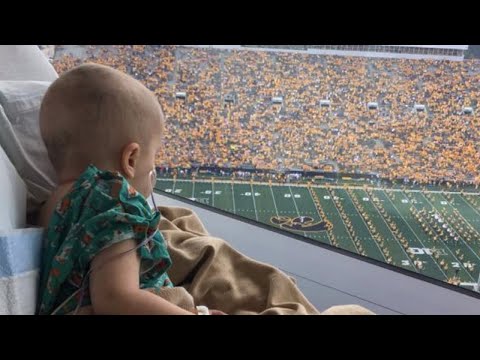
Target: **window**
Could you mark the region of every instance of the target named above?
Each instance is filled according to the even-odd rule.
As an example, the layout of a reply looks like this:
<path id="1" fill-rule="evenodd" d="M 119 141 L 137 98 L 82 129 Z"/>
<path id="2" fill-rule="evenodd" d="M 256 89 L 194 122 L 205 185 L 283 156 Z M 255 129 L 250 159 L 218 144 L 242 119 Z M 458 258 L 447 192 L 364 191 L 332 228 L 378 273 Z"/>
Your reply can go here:
<path id="1" fill-rule="evenodd" d="M 262 45 L 267 51 L 235 47 L 228 49 L 165 45 L 129 46 L 81 47 L 82 51 L 73 51 L 68 45 L 57 46 L 53 63 L 59 74 L 82 62 L 96 62 L 122 69 L 148 86 L 158 97 L 167 119 L 165 148 L 157 159 L 158 175 L 157 190 L 173 196 L 183 197 L 279 229 L 291 232 L 317 242 L 336 247 L 421 275 L 471 289 L 475 287 L 480 274 L 480 191 L 479 155 L 480 129 L 475 113 L 480 93 L 480 62 L 475 58 L 463 61 L 432 60 L 431 55 L 463 55 L 463 50 L 444 48 L 435 49 L 396 45 L 307 45 L 303 47 Z M 281 52 L 285 47 L 293 51 L 307 48 L 391 53 L 391 58 L 314 55 L 303 52 Z M 474 45 L 468 52 L 471 57 L 480 52 Z M 429 61 L 407 58 L 413 54 Z M 187 103 L 180 106 L 177 101 L 186 99 Z"/>

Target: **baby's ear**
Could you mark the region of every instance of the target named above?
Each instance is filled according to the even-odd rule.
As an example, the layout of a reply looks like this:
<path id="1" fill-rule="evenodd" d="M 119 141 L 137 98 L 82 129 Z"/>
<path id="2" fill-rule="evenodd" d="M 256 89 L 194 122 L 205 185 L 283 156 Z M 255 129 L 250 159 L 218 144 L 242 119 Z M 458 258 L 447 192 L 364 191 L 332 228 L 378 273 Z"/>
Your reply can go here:
<path id="1" fill-rule="evenodd" d="M 121 157 L 121 165 L 122 171 L 124 175 L 127 179 L 131 179 L 135 177 L 136 167 L 138 163 L 140 154 L 140 145 L 137 143 L 130 143 L 124 147 Z"/>

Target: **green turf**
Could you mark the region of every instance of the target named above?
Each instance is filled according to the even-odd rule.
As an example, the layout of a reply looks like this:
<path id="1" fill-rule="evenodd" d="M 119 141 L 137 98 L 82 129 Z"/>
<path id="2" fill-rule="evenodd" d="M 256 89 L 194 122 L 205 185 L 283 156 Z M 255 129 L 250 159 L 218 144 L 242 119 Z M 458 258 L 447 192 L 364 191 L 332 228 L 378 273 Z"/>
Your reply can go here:
<path id="1" fill-rule="evenodd" d="M 156 189 L 160 191 L 164 191 L 215 207 L 249 219 L 277 227 L 282 226 L 272 223 L 272 219 L 280 217 L 293 219 L 301 217 L 310 217 L 315 224 L 329 221 L 332 225 L 332 235 L 339 247 L 358 254 L 362 248 L 366 256 L 385 262 L 389 256 L 393 265 L 445 281 L 457 275 L 462 283 L 476 283 L 480 270 L 480 203 L 477 193 L 461 194 L 459 189 L 447 194 L 438 189 L 422 190 L 418 188 L 367 188 L 344 183 L 332 184 L 328 187 L 324 184 L 316 184 L 309 189 L 306 185 L 287 185 L 213 180 L 205 179 L 193 181 L 189 180 L 158 179 Z M 458 241 L 438 239 L 434 240 L 436 224 L 433 219 L 434 214 L 439 214 L 447 225 L 458 234 L 462 233 Z M 292 232 L 326 244 L 333 244 L 332 240 L 327 231 L 309 231 L 307 226 Z M 396 229 L 409 241 L 407 250 L 402 245 Z M 348 231 L 346 222 L 351 222 L 354 235 Z M 345 221 L 339 214 L 342 207 L 346 215 Z M 424 210 L 419 221 L 414 213 Z M 323 209 L 326 218 L 322 219 L 320 215 Z M 353 236 L 358 238 L 358 244 L 354 242 Z M 314 202 L 318 198 L 318 207 Z M 473 264 L 473 270 L 467 266 Z M 383 242 L 384 251 L 380 250 Z"/>

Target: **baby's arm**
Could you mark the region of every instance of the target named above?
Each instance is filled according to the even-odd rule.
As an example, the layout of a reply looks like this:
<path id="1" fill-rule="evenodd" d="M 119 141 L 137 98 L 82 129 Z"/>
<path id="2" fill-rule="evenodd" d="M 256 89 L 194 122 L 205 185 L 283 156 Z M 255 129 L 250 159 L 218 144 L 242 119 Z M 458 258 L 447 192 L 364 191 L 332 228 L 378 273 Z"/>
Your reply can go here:
<path id="1" fill-rule="evenodd" d="M 137 246 L 134 240 L 129 240 L 113 245 L 99 253 L 93 260 L 91 265 L 93 269 L 90 279 L 90 292 L 94 313 L 100 315 L 195 315 L 191 312 L 189 312 L 173 304 L 150 292 L 140 289 L 139 277 L 140 271 L 140 259 L 136 251 L 132 251 L 122 256 L 117 256 Z M 116 256 L 114 260 L 108 261 Z"/>

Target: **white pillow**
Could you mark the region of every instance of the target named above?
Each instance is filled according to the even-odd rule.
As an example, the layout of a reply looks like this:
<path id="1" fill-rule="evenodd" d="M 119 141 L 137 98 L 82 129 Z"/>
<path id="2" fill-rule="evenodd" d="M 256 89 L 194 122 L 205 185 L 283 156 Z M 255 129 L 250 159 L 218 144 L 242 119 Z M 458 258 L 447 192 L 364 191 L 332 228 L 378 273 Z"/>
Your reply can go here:
<path id="1" fill-rule="evenodd" d="M 25 184 L 8 158 L 0 145 L 0 230 L 10 230 L 25 227 L 26 219 L 26 206 L 27 192 Z"/>
<path id="2" fill-rule="evenodd" d="M 29 212 L 38 210 L 40 204 L 47 199 L 50 193 L 55 187 L 56 182 L 54 169 L 49 160 L 46 148 L 40 134 L 39 121 L 39 111 L 42 99 L 51 82 L 25 81 L 0 81 L 0 144 L 27 186 L 28 193 L 27 208 Z"/>
<path id="3" fill-rule="evenodd" d="M 37 45 L 2 45 L 0 48 L 0 79 L 5 80 L 17 80 L 54 81 L 58 76 L 55 70 L 41 51 Z"/>

